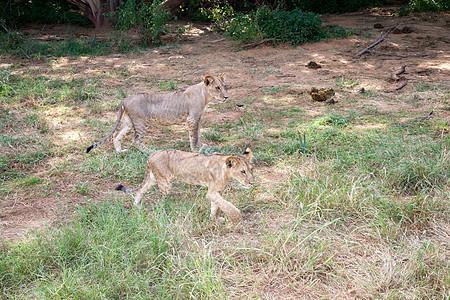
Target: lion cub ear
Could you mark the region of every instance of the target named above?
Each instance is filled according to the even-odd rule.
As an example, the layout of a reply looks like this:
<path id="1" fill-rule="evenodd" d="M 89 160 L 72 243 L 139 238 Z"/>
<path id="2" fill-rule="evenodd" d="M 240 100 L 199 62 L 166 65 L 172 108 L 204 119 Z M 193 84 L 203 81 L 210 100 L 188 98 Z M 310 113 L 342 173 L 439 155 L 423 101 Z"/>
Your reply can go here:
<path id="1" fill-rule="evenodd" d="M 245 158 L 249 161 L 251 160 L 253 156 L 252 152 L 250 148 L 246 148 L 246 149 L 242 155 Z"/>
<path id="2" fill-rule="evenodd" d="M 206 75 L 204 78 L 204 82 L 206 86 L 208 86 L 214 82 L 215 81 L 214 77 L 210 75 Z"/>
<path id="3" fill-rule="evenodd" d="M 224 82 L 225 82 L 225 73 L 223 73 L 219 75 L 220 79 Z"/>
<path id="4" fill-rule="evenodd" d="M 239 159 L 237 159 L 237 158 L 233 156 L 229 156 L 226 160 L 225 163 L 227 167 L 228 168 L 232 168 L 239 164 Z"/>

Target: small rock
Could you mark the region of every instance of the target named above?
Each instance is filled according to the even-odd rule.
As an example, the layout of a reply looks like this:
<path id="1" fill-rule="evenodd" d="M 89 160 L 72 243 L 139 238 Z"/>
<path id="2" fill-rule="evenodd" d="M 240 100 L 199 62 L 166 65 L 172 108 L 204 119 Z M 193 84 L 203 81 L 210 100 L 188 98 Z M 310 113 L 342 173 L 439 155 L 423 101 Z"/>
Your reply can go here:
<path id="1" fill-rule="evenodd" d="M 392 32 L 394 34 L 401 34 L 402 32 L 399 28 L 395 28 Z"/>
<path id="2" fill-rule="evenodd" d="M 381 24 L 379 23 L 375 23 L 377 24 L 374 24 L 374 28 L 379 29 L 381 29 L 385 27 Z"/>
<path id="3" fill-rule="evenodd" d="M 333 98 L 329 99 L 324 102 L 327 104 L 335 104 L 337 101 Z"/>
<path id="4" fill-rule="evenodd" d="M 413 32 L 412 28 L 408 27 L 403 27 L 401 31 L 402 33 L 407 34 Z"/>
<path id="5" fill-rule="evenodd" d="M 313 61 L 310 61 L 306 66 L 311 69 L 317 69 L 322 67 L 322 66 Z"/>
<path id="6" fill-rule="evenodd" d="M 361 93 L 365 93 L 365 90 L 363 86 L 359 91 Z"/>

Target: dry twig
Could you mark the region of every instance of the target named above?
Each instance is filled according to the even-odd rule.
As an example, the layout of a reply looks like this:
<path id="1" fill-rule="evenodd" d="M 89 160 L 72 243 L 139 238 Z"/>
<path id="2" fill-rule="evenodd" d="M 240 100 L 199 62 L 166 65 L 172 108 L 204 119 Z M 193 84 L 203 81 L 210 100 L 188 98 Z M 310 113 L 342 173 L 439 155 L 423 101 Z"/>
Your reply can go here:
<path id="1" fill-rule="evenodd" d="M 403 58 L 414 57 L 422 57 L 434 55 L 436 55 L 439 53 L 422 54 L 406 55 L 392 54 L 388 53 L 384 53 L 372 50 L 368 50 L 365 52 L 372 53 L 387 56 L 391 56 Z"/>
<path id="2" fill-rule="evenodd" d="M 282 74 L 280 75 L 274 75 L 278 78 L 289 77 L 296 77 L 296 75 L 292 74 Z"/>
<path id="3" fill-rule="evenodd" d="M 251 48 L 255 47 L 264 43 L 271 42 L 281 41 L 278 39 L 263 39 L 265 40 L 261 40 L 257 42 L 247 44 L 243 44 L 242 47 L 243 48 Z"/>
<path id="4" fill-rule="evenodd" d="M 383 33 L 381 33 L 380 38 L 375 42 L 369 46 L 358 53 L 353 57 L 356 57 L 361 56 L 363 54 L 367 52 L 372 48 L 382 42 L 393 30 L 397 29 L 397 27 L 395 27 L 387 31 L 383 36 Z"/>
<path id="5" fill-rule="evenodd" d="M 394 91 L 398 91 L 407 85 L 407 79 L 406 81 L 394 89 Z"/>
<path id="6" fill-rule="evenodd" d="M 421 116 L 416 118 L 418 119 L 427 120 L 433 117 L 433 115 L 434 111 L 432 109 L 426 116 Z"/>
<path id="7" fill-rule="evenodd" d="M 391 79 L 397 81 L 399 80 L 398 75 L 400 75 L 404 73 L 405 71 L 406 65 L 403 65 L 401 69 L 396 73 L 392 73 L 391 75 Z"/>

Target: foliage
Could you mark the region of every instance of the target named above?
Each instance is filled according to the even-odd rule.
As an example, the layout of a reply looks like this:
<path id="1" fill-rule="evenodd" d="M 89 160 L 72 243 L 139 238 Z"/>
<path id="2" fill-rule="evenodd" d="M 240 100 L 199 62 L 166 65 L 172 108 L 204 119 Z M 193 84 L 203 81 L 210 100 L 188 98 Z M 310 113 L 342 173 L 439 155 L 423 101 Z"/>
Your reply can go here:
<path id="1" fill-rule="evenodd" d="M 321 28 L 322 20 L 317 14 L 309 12 L 304 12 L 298 9 L 288 12 L 277 9 L 275 10 L 271 10 L 265 7 L 257 11 L 257 22 L 258 26 L 264 33 L 266 37 L 271 38 L 279 39 L 283 42 L 289 42 L 294 45 L 319 40 L 325 37 L 325 31 Z"/>
<path id="2" fill-rule="evenodd" d="M 116 12 L 108 14 L 108 16 L 113 22 L 115 29 L 119 31 L 125 32 L 132 29 L 138 29 L 141 31 L 142 41 L 145 45 L 156 44 L 161 44 L 161 36 L 165 33 L 167 33 L 169 28 L 168 23 L 170 15 L 170 12 L 165 9 L 161 0 L 155 0 L 147 3 L 134 0 L 128 0 L 123 3 L 123 6 L 119 8 Z"/>
<path id="3" fill-rule="evenodd" d="M 273 10 L 276 9 L 280 9 L 286 11 L 291 11 L 297 9 L 318 13 L 341 13 L 355 11 L 365 7 L 380 5 L 382 1 L 378 0 L 323 0 L 289 0 L 281 1 L 271 0 L 258 2 L 256 1 L 230 1 L 224 0 L 220 1 L 203 0 L 199 1 L 190 1 L 186 9 L 188 15 L 195 20 L 215 22 L 218 15 L 222 15 L 224 17 L 231 17 L 230 11 L 243 14 L 246 14 L 252 11 L 255 11 L 265 6 Z"/>
<path id="4" fill-rule="evenodd" d="M 301 9 L 305 11 L 309 11 L 319 13 L 341 13 L 355 11 L 365 7 L 379 5 L 381 1 L 377 0 L 293 0 L 291 1 L 287 0 L 285 4 L 286 9 L 292 9 L 297 8 Z"/>
<path id="5" fill-rule="evenodd" d="M 14 0 L 10 1 L 4 0 L 0 0 L 0 7 L 3 11 L 0 21 L 3 24 L 9 27 L 16 27 L 31 23 L 56 24 L 74 24 L 84 26 L 92 26 L 89 20 L 79 11 L 77 7 L 65 1 L 53 0 L 40 0 L 26 1 Z"/>
<path id="6" fill-rule="evenodd" d="M 450 10 L 450 1 L 448 0 L 412 0 L 409 2 L 409 6 L 412 11 L 420 12 L 427 11 L 434 11 L 438 12 L 441 11 L 446 11 Z"/>
<path id="7" fill-rule="evenodd" d="M 2 45 L 0 48 L 0 54 L 5 54 L 29 58 L 34 57 L 39 58 L 43 56 L 68 56 L 91 55 L 104 55 L 111 52 L 111 46 L 94 38 L 84 40 L 71 38 L 60 41 L 42 41 L 27 37 L 15 32 L 4 33 L 0 32 L 0 42 Z"/>
<path id="8" fill-rule="evenodd" d="M 322 27 L 322 20 L 320 16 L 311 12 L 305 12 L 297 8 L 291 11 L 286 11 L 278 9 L 272 10 L 267 7 L 263 7 L 247 14 L 236 13 L 231 17 L 226 17 L 232 13 L 224 15 L 217 15 L 212 12 L 211 19 L 216 20 L 216 28 L 225 32 L 225 34 L 236 40 L 245 41 L 261 39 L 272 39 L 276 42 L 287 42 L 293 45 L 302 44 L 308 42 L 316 41 L 327 38 L 348 36 L 351 32 L 336 26 L 327 27 L 327 28 Z"/>

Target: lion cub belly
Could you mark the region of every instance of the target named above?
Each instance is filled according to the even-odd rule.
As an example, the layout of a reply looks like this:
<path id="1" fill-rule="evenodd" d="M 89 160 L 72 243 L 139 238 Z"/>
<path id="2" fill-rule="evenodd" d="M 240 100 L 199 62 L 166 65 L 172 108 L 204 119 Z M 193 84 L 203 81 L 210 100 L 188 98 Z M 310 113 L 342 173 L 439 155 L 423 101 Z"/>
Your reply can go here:
<path id="1" fill-rule="evenodd" d="M 185 152 L 171 149 L 168 149 L 160 152 L 154 152 L 149 160 L 149 163 L 153 171 L 159 173 L 160 177 L 165 177 L 169 176 L 185 183 L 196 185 L 202 185 L 207 186 L 213 179 L 211 176 L 211 167 L 209 161 L 209 156 L 196 153 Z M 168 170 L 170 174 L 166 174 Z"/>
<path id="2" fill-rule="evenodd" d="M 178 124 L 185 122 L 188 116 L 188 113 L 184 113 L 186 114 L 176 116 L 172 115 L 169 115 L 165 117 L 164 116 L 156 115 L 150 116 L 150 118 L 147 118 L 146 123 L 147 126 L 155 122 L 161 125 L 165 125 L 165 126 L 169 125 Z"/>

